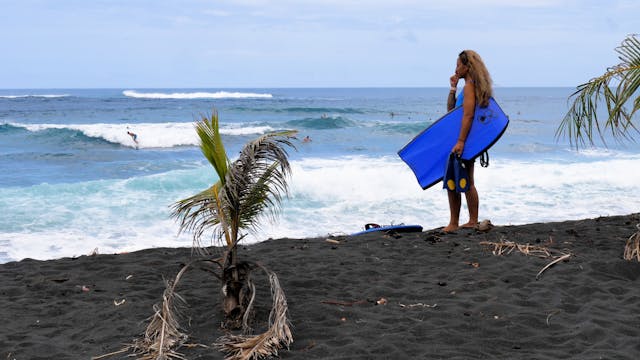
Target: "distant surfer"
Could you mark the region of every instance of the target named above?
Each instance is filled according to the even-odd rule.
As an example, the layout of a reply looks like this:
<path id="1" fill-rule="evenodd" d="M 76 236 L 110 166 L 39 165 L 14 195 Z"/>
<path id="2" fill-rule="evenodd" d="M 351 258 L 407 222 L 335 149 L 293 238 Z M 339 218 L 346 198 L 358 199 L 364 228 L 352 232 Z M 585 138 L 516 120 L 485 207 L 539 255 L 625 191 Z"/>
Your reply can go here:
<path id="1" fill-rule="evenodd" d="M 312 138 L 311 140 L 310 135 L 309 137 L 308 135 L 304 137 L 303 140 L 304 143 L 308 143 L 312 141 Z"/>
<path id="2" fill-rule="evenodd" d="M 447 110 L 450 111 L 459 105 L 463 107 L 462 125 L 456 143 L 451 151 L 461 157 L 472 124 L 476 105 L 487 107 L 492 93 L 492 81 L 489 73 L 481 58 L 474 50 L 464 50 L 457 56 L 455 74 L 450 77 L 450 90 L 447 102 Z M 460 228 L 475 228 L 478 224 L 479 197 L 474 182 L 474 160 L 464 161 L 468 172 L 469 188 L 465 193 L 466 200 L 469 213 L 469 221 L 459 227 L 459 221 L 461 205 L 461 194 L 455 191 L 447 190 L 450 212 L 450 222 L 442 231 L 447 232 L 453 232 Z M 456 96 L 457 87 L 459 79 L 464 79 L 465 83 L 462 91 Z"/>
<path id="3" fill-rule="evenodd" d="M 137 134 L 134 133 L 128 130 L 128 127 L 127 129 L 127 133 L 132 139 L 136 145 L 136 148 L 138 148 Z"/>

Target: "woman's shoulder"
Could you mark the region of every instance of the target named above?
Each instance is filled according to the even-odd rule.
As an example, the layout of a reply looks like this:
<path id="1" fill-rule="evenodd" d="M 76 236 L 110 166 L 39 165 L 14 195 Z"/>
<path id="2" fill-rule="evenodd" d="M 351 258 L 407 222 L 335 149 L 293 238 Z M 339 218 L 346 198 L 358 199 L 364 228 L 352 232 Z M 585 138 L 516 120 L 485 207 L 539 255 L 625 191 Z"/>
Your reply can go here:
<path id="1" fill-rule="evenodd" d="M 475 87 L 472 80 L 467 82 L 466 81 L 463 89 L 465 93 L 466 92 L 468 93 L 470 92 L 475 93 Z"/>

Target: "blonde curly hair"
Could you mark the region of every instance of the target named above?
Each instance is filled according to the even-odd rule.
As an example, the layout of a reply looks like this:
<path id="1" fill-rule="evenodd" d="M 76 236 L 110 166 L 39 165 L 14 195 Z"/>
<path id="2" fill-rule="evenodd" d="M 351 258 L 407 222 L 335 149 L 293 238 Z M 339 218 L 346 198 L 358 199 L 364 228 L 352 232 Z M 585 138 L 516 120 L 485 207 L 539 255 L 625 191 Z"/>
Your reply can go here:
<path id="1" fill-rule="evenodd" d="M 475 91 L 476 103 L 483 107 L 488 106 L 489 98 L 493 96 L 492 83 L 491 77 L 483 61 L 477 52 L 470 50 L 463 50 L 459 55 L 460 61 L 469 68 L 468 73 L 469 76 L 472 81 Z"/>

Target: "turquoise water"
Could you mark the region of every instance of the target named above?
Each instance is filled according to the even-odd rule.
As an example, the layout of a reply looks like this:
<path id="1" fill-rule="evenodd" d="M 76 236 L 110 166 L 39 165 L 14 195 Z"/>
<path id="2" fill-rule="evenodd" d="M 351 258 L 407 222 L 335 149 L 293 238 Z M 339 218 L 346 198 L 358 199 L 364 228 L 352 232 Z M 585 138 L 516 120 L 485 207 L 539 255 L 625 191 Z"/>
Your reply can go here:
<path id="1" fill-rule="evenodd" d="M 95 251 L 109 253 L 159 246 L 190 246 L 189 234 L 177 235 L 177 226 L 169 216 L 171 203 L 211 186 L 215 175 L 198 150 L 193 120 L 217 107 L 220 115 L 223 138 L 232 158 L 247 141 L 272 130 L 297 129 L 301 137 L 311 136 L 312 143 L 296 142 L 297 150 L 291 153 L 293 172 L 290 198 L 285 201 L 279 223 L 264 225 L 261 232 L 246 237 L 247 242 L 283 237 L 305 237 L 358 232 L 365 223 L 418 223 L 429 229 L 444 225 L 448 219 L 446 195 L 438 185 L 423 192 L 409 169 L 395 154 L 408 141 L 443 114 L 448 89 L 428 88 L 350 89 L 116 89 L 88 90 L 70 89 L 0 90 L 0 212 L 0 263 L 27 257 L 45 259 L 86 254 Z M 481 201 L 480 216 L 498 224 L 516 224 L 630 213 L 638 210 L 632 194 L 639 189 L 635 180 L 640 157 L 637 145 L 590 148 L 580 152 L 573 151 L 565 138 L 557 142 L 553 135 L 568 106 L 567 99 L 573 88 L 496 88 L 496 99 L 512 120 L 503 138 L 490 150 L 491 166 L 476 172 Z M 137 133 L 138 145 L 126 134 L 127 130 Z"/>

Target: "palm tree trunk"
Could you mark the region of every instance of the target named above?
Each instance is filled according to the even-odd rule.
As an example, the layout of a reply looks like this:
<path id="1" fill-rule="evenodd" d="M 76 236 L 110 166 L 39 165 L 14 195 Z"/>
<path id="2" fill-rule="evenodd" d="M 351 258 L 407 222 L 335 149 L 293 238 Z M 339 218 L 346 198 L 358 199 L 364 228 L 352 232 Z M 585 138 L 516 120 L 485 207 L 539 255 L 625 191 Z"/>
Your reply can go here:
<path id="1" fill-rule="evenodd" d="M 249 273 L 250 269 L 238 263 L 237 256 L 237 248 L 239 228 L 238 225 L 240 219 L 236 217 L 231 220 L 226 228 L 228 239 L 232 240 L 228 244 L 223 271 L 224 269 L 223 302 L 223 308 L 225 315 L 225 327 L 234 328 L 239 328 L 244 325 L 245 314 L 247 310 L 248 300 L 252 295 L 251 288 L 249 284 Z"/>

